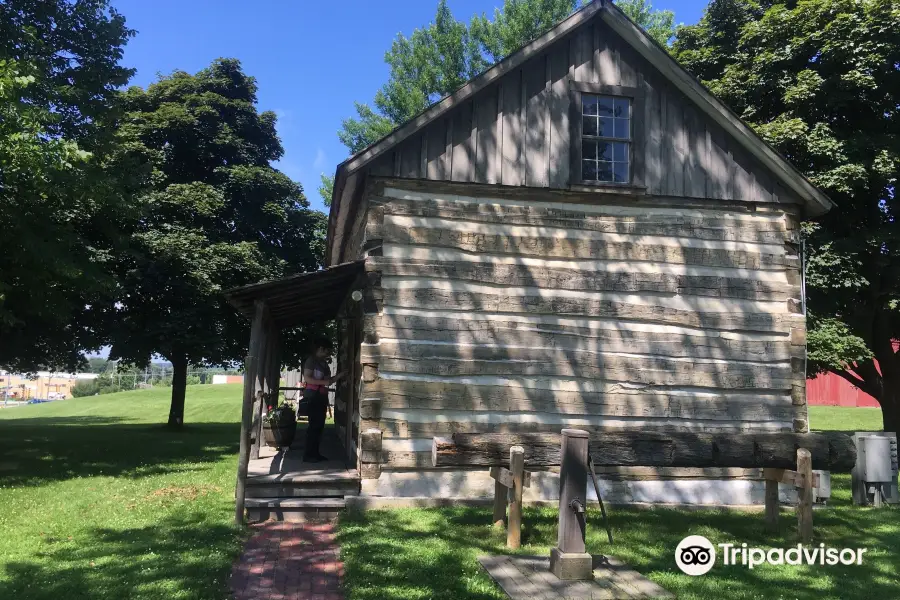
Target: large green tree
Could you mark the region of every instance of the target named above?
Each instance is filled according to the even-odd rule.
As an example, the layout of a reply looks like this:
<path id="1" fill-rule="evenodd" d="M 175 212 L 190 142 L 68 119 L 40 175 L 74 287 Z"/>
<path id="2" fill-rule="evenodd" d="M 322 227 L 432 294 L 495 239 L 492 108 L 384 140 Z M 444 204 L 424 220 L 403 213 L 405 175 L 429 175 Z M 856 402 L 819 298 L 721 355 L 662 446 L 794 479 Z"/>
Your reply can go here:
<path id="1" fill-rule="evenodd" d="M 93 308 L 112 290 L 111 262 L 123 223 L 131 216 L 132 182 L 128 181 L 127 153 L 121 153 L 113 138 L 117 91 L 133 73 L 119 64 L 124 44 L 133 33 L 106 0 L 0 0 L 0 233 L 0 366 L 11 370 L 32 371 L 43 368 L 74 369 L 82 364 L 82 349 L 97 347 L 101 340 Z"/>
<path id="2" fill-rule="evenodd" d="M 741 0 L 713 0 L 699 25 L 680 28 L 674 46 L 678 59 L 836 202 L 836 208 L 815 222 L 805 224 L 807 260 L 808 366 L 810 374 L 830 370 L 876 398 L 881 403 L 885 431 L 900 431 L 900 356 L 893 341 L 900 339 L 900 230 L 896 190 L 900 159 L 900 10 L 895 0 L 809 0 L 779 4 Z"/>
<path id="3" fill-rule="evenodd" d="M 358 101 L 355 105 L 357 115 L 344 120 L 338 137 L 351 153 L 356 153 L 386 135 L 396 127 L 463 85 L 467 81 L 511 54 L 554 26 L 585 2 L 577 0 L 504 0 L 503 8 L 496 8 L 492 19 L 486 14 L 475 15 L 468 23 L 455 19 L 445 0 L 439 0 L 433 23 L 414 30 L 409 37 L 399 34 L 385 55 L 385 61 L 390 67 L 389 79 L 376 94 L 372 106 Z M 674 35 L 674 14 L 670 11 L 658 11 L 646 0 L 620 0 L 616 3 L 630 18 L 646 29 L 662 45 Z M 331 179 L 323 175 L 323 185 L 318 189 L 327 205 L 331 203 Z"/>
<path id="4" fill-rule="evenodd" d="M 180 426 L 183 422 L 187 365 L 220 365 L 238 362 L 247 351 L 249 325 L 226 302 L 222 292 L 232 287 L 318 268 L 323 252 L 324 215 L 311 210 L 300 186 L 270 165 L 283 155 L 274 112 L 257 112 L 257 87 L 254 79 L 244 73 L 238 60 L 220 59 L 195 75 L 177 71 L 144 89 L 133 87 L 124 94 L 125 113 L 119 133 L 127 144 L 142 146 L 152 167 L 152 183 L 143 198 L 145 210 L 132 235 L 130 250 L 119 258 L 120 295 L 110 310 L 110 320 L 115 323 L 111 358 L 144 365 L 156 354 L 171 362 L 174 372 L 169 425 Z"/>

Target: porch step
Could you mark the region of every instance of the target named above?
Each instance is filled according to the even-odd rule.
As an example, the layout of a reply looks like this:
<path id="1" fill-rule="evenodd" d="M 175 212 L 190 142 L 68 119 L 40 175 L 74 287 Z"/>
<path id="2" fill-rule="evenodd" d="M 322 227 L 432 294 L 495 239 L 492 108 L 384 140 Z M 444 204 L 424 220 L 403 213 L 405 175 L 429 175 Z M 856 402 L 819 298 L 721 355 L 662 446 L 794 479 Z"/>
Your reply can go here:
<path id="1" fill-rule="evenodd" d="M 297 522 L 332 519 L 338 516 L 339 512 L 345 508 L 347 501 L 342 497 L 296 498 L 271 497 L 267 498 L 247 498 L 245 504 L 249 521 L 256 522 L 270 520 Z"/>
<path id="2" fill-rule="evenodd" d="M 346 500 L 342 497 L 335 497 L 331 498 L 247 498 L 245 504 L 246 508 L 275 508 L 301 510 L 306 509 L 323 509 L 340 510 L 346 507 Z"/>
<path id="3" fill-rule="evenodd" d="M 247 479 L 245 494 L 247 498 L 283 498 L 288 497 L 303 498 L 357 496 L 360 491 L 360 479 L 358 473 L 344 469 L 323 469 L 309 471 L 280 473 L 252 476 Z"/>
<path id="4" fill-rule="evenodd" d="M 323 485 L 325 484 L 287 485 L 253 485 L 248 483 L 245 490 L 245 498 L 263 498 L 282 497 L 305 498 L 336 497 L 355 496 L 359 495 L 359 483 Z"/>

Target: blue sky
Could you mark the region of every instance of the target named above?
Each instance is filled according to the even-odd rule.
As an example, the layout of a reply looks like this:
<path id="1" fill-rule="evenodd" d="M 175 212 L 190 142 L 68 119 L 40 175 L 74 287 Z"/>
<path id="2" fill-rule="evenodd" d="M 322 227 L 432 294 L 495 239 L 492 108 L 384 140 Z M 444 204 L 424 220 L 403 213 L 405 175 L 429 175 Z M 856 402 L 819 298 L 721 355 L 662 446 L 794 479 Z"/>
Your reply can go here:
<path id="1" fill-rule="evenodd" d="M 343 119 L 354 114 L 353 101 L 369 102 L 390 73 L 382 57 L 398 33 L 408 34 L 433 20 L 437 0 L 346 0 L 325 2 L 314 0 L 113 0 L 113 5 L 125 16 L 129 26 L 139 32 L 127 45 L 123 63 L 138 70 L 131 83 L 145 87 L 160 74 L 179 69 L 195 73 L 220 56 L 241 59 L 245 72 L 257 78 L 260 110 L 274 110 L 279 116 L 278 128 L 286 153 L 278 167 L 303 186 L 313 208 L 324 208 L 317 192 L 320 172 L 331 174 L 348 153 L 335 136 Z M 677 23 L 696 23 L 707 3 L 702 0 L 661 0 L 653 6 L 674 11 Z M 448 0 L 455 17 L 467 20 L 475 13 L 492 12 L 503 0 Z"/>

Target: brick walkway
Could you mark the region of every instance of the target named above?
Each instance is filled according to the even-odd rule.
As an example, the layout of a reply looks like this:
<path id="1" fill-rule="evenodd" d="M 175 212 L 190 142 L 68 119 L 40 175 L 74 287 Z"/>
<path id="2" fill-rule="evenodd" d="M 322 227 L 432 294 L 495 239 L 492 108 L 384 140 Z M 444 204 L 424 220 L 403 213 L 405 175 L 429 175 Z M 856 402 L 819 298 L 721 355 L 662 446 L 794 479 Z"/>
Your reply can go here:
<path id="1" fill-rule="evenodd" d="M 335 542 L 334 527 L 331 523 L 301 523 L 267 522 L 253 527 L 255 533 L 247 543 L 241 556 L 234 566 L 230 586 L 236 600 L 343 600 L 341 589 L 343 565 L 340 561 L 339 548 Z"/>

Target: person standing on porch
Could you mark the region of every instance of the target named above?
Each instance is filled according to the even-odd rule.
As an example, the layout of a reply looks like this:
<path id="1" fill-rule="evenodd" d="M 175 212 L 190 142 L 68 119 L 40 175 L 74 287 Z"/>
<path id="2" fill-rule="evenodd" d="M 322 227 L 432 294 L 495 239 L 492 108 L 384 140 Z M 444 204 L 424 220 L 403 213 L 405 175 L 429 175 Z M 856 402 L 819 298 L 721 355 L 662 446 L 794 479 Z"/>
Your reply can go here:
<path id="1" fill-rule="evenodd" d="M 331 384 L 341 379 L 345 375 L 341 372 L 332 378 L 330 370 L 329 361 L 332 351 L 332 343 L 328 338 L 320 337 L 315 340 L 313 355 L 308 358 L 304 365 L 303 373 L 305 384 L 303 395 L 304 400 L 308 405 L 308 425 L 303 460 L 310 462 L 320 462 L 328 459 L 320 453 L 320 443 L 325 421 L 328 404 L 328 389 Z"/>

